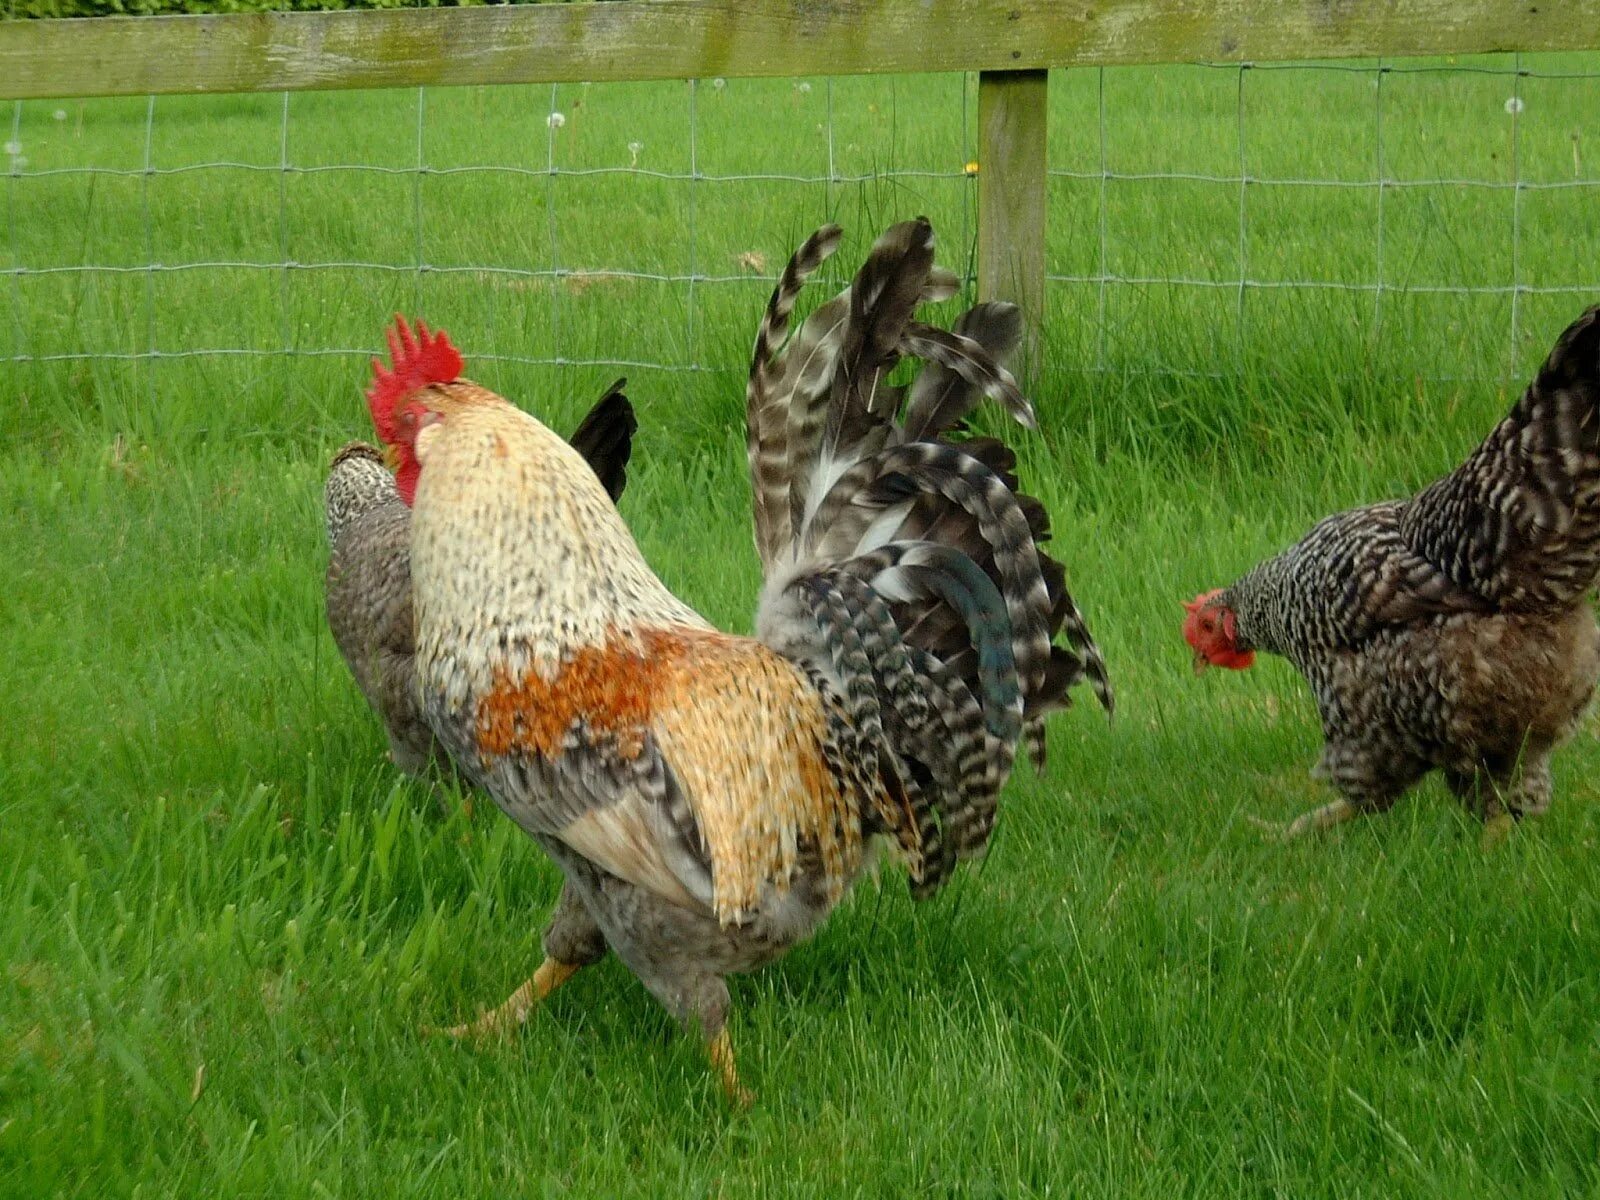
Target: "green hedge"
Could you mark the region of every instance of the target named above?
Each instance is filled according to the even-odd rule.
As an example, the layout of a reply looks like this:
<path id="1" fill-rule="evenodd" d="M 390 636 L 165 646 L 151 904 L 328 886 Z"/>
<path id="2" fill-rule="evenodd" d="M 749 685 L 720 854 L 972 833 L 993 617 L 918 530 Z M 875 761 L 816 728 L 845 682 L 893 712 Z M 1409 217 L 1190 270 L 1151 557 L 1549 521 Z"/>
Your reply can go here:
<path id="1" fill-rule="evenodd" d="M 110 15 L 136 15 L 278 11 L 314 11 L 353 8 L 452 7 L 492 3 L 576 2 L 574 0 L 12 0 L 5 6 L 5 15 L 20 18 L 86 17 Z"/>

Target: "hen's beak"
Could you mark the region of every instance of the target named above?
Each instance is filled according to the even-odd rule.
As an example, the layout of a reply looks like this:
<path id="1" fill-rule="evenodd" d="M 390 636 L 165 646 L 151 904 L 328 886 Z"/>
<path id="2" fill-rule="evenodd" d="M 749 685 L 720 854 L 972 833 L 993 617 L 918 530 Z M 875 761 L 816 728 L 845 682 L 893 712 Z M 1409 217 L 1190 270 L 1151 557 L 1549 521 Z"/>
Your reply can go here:
<path id="1" fill-rule="evenodd" d="M 383 447 L 383 461 L 391 472 L 398 471 L 400 464 L 398 451 L 395 446 L 386 443 Z"/>
<path id="2" fill-rule="evenodd" d="M 1193 669 L 1196 676 L 1202 675 L 1211 664 L 1204 654 L 1197 649 L 1193 655 Z"/>

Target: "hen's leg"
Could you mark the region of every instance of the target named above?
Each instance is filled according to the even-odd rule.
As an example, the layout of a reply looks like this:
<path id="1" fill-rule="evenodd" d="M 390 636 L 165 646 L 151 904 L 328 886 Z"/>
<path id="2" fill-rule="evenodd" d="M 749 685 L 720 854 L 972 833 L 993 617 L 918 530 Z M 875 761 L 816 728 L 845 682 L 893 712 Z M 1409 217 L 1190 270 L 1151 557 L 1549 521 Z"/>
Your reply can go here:
<path id="1" fill-rule="evenodd" d="M 1493 848 L 1505 839 L 1517 822 L 1525 816 L 1542 814 L 1549 808 L 1552 792 L 1552 782 L 1547 755 L 1526 758 L 1520 765 L 1505 771 L 1494 771 L 1489 775 L 1481 814 L 1485 823 L 1480 845 L 1485 849 Z"/>
<path id="2" fill-rule="evenodd" d="M 1548 810 L 1552 797 L 1552 781 L 1547 754 L 1525 759 L 1504 790 L 1504 805 L 1508 812 L 1517 819 L 1532 815 L 1540 815 Z"/>
<path id="3" fill-rule="evenodd" d="M 1328 829 L 1361 815 L 1385 812 L 1428 770 L 1428 763 L 1384 748 L 1330 741 L 1314 774 L 1329 780 L 1341 794 L 1340 798 L 1302 815 L 1285 827 L 1281 836 L 1287 840 Z"/>
<path id="4" fill-rule="evenodd" d="M 1481 771 L 1473 770 L 1459 770 L 1447 768 L 1443 772 L 1445 781 L 1452 794 L 1469 806 L 1476 810 L 1479 791 L 1482 781 Z"/>
<path id="5" fill-rule="evenodd" d="M 486 1012 L 475 1021 L 448 1028 L 445 1032 L 454 1038 L 477 1037 L 504 1032 L 524 1022 L 532 1008 L 547 997 L 583 967 L 599 960 L 606 953 L 606 944 L 599 928 L 570 883 L 565 883 L 543 940 L 546 957 L 534 974 L 522 984 L 499 1006 Z"/>
<path id="6" fill-rule="evenodd" d="M 1360 815 L 1363 810 L 1351 801 L 1340 798 L 1305 813 L 1288 824 L 1282 831 L 1282 838 L 1287 841 L 1300 837 L 1309 832 L 1326 830 Z"/>

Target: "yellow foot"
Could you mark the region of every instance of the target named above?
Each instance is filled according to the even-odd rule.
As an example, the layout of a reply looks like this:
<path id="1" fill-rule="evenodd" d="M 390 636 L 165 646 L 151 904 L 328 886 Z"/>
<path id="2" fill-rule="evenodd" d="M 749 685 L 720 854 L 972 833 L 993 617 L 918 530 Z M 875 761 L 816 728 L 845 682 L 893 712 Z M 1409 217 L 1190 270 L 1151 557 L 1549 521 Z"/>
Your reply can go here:
<path id="1" fill-rule="evenodd" d="M 728 1032 L 725 1028 L 707 1043 L 709 1057 L 718 1074 L 723 1089 L 731 1104 L 737 1109 L 748 1109 L 754 1101 L 754 1094 L 740 1084 L 733 1050 Z"/>
<path id="2" fill-rule="evenodd" d="M 505 1032 L 524 1022 L 532 1008 L 547 997 L 579 970 L 578 966 L 560 962 L 547 957 L 533 975 L 514 991 L 508 999 L 473 1022 L 461 1024 L 441 1030 L 426 1026 L 423 1032 L 428 1034 L 442 1032 L 453 1038 L 476 1038 Z"/>
<path id="3" fill-rule="evenodd" d="M 1488 851 L 1503 843 L 1517 824 L 1511 814 L 1503 811 L 1488 818 L 1485 823 L 1480 842 L 1480 846 L 1483 851 Z"/>

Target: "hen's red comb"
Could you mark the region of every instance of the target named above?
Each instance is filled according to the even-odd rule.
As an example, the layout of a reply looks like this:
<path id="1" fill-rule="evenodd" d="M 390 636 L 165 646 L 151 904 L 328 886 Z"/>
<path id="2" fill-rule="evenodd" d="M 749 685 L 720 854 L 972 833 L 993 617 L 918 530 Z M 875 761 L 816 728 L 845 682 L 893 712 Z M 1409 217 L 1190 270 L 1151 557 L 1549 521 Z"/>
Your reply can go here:
<path id="1" fill-rule="evenodd" d="M 375 429 L 382 442 L 393 443 L 396 439 L 395 404 L 403 395 L 429 384 L 451 382 L 459 378 L 463 365 L 463 359 L 443 330 L 433 333 L 419 319 L 414 333 L 404 317 L 397 314 L 394 325 L 386 331 L 392 367 L 388 369 L 377 357 L 372 360 L 374 381 L 366 394 Z"/>

